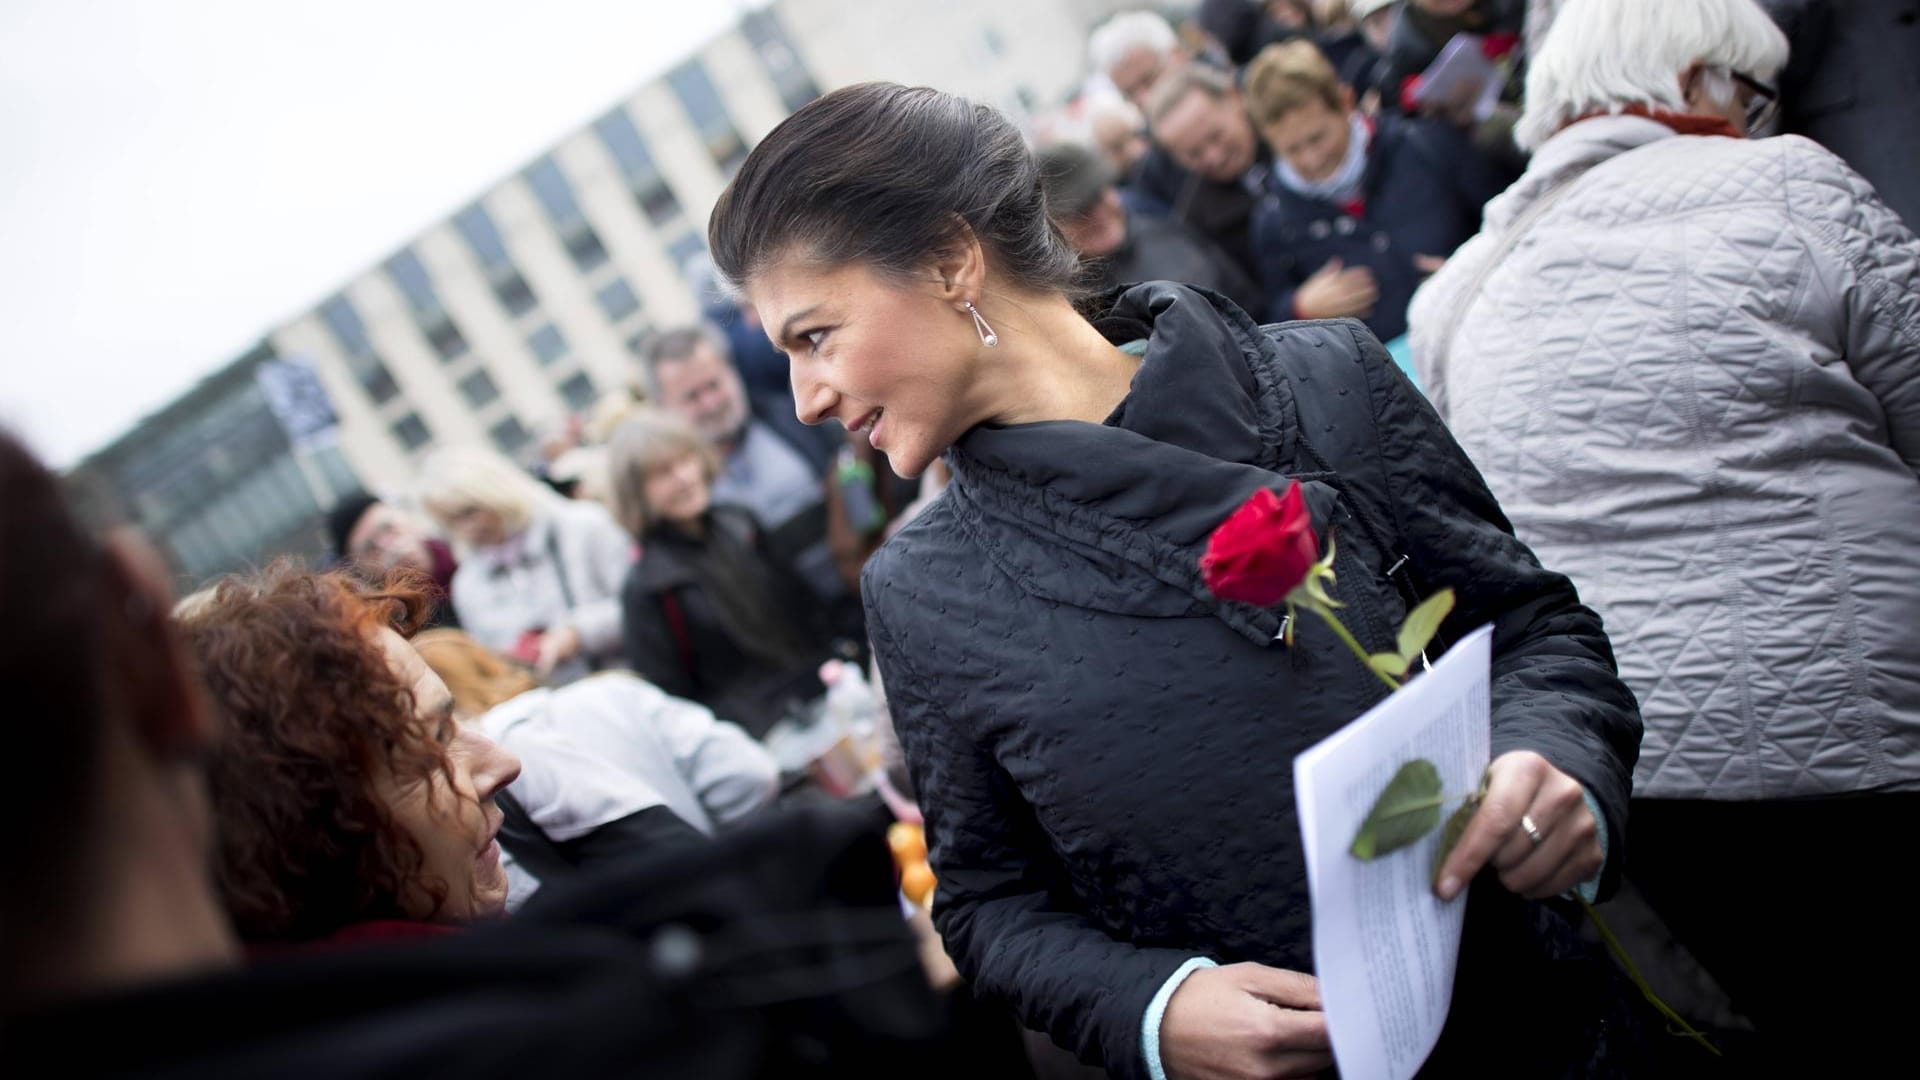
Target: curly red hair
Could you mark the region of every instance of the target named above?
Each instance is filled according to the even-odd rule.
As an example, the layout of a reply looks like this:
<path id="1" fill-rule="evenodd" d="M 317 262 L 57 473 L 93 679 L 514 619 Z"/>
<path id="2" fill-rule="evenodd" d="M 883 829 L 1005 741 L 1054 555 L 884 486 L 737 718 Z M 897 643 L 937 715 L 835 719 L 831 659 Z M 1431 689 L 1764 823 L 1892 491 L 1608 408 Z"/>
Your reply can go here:
<path id="1" fill-rule="evenodd" d="M 402 570 L 373 587 L 341 572 L 315 573 L 283 560 L 260 572 L 226 578 L 188 605 L 179 621 L 223 724 L 208 770 L 217 831 L 215 881 L 241 937 L 249 942 L 297 942 L 323 938 L 359 921 L 410 917 L 404 900 L 414 889 L 424 890 L 436 908 L 446 900 L 447 883 L 422 878 L 423 854 L 375 792 L 375 782 L 386 775 L 404 785 L 450 768 L 433 730 L 417 717 L 412 693 L 392 671 L 376 635 L 384 627 L 410 637 L 425 621 L 431 601 L 423 577 Z"/>

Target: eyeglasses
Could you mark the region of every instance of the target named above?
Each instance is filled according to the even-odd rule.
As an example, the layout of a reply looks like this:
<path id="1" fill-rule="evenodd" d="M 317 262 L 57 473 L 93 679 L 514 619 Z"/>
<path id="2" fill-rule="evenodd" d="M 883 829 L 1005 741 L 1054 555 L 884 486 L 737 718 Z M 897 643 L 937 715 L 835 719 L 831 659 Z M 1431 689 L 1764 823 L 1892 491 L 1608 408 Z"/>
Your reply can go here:
<path id="1" fill-rule="evenodd" d="M 1730 71 L 1731 78 L 1751 95 L 1746 106 L 1746 131 L 1747 135 L 1764 134 L 1770 132 L 1779 112 L 1779 93 L 1777 88 L 1738 71 Z"/>

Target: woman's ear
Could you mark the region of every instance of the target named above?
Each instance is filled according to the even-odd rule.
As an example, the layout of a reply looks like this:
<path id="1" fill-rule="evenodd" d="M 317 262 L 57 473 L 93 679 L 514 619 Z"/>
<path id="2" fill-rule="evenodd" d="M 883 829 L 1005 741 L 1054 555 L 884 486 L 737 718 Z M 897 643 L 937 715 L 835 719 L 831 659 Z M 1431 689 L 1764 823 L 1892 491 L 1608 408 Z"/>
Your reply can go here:
<path id="1" fill-rule="evenodd" d="M 935 284 L 940 299 L 960 307 L 978 300 L 985 290 L 986 272 L 983 250 L 976 235 L 970 227 L 961 221 L 957 226 L 954 236 L 934 264 Z"/>
<path id="2" fill-rule="evenodd" d="M 1695 64 L 1688 67 L 1680 76 L 1679 87 L 1684 106 L 1691 111 L 1697 111 L 1700 102 L 1696 99 L 1699 92 L 1703 69 L 1701 65 Z"/>

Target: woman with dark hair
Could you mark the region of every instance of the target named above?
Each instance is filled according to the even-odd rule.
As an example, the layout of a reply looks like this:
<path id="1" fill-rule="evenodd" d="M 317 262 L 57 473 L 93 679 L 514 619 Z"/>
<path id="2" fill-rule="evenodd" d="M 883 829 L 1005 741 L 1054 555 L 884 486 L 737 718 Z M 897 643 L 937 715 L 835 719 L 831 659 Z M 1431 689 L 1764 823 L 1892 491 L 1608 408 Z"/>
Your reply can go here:
<path id="1" fill-rule="evenodd" d="M 761 737 L 795 705 L 825 693 L 816 671 L 833 652 L 819 604 L 790 564 L 775 554 L 760 523 L 747 508 L 713 503 L 713 485 L 720 466 L 708 444 L 683 420 L 647 409 L 626 422 L 610 438 L 608 470 L 615 516 L 646 548 L 646 556 L 633 565 L 622 588 L 623 625 L 629 666 L 668 694 L 698 702 Z"/>
<path id="2" fill-rule="evenodd" d="M 868 83 L 827 94 L 791 116 L 758 144 L 717 204 L 709 230 L 716 265 L 742 289 L 789 362 L 801 419 L 839 418 L 912 477 L 943 456 L 954 476 L 950 489 L 870 561 L 863 590 L 872 640 L 924 810 L 937 876 L 935 919 L 961 971 L 982 994 L 1009 999 L 1024 1021 L 1119 1077 L 1311 1074 L 1331 1061 L 1314 979 L 1309 904 L 1288 763 L 1380 700 L 1380 683 L 1327 633 L 1279 642 L 1280 613 L 1213 599 L 1197 568 L 1209 532 L 1254 491 L 1301 481 L 1320 529 L 1339 523 L 1339 594 L 1362 638 L 1380 648 L 1422 592 L 1452 587 L 1459 599 L 1444 636 L 1494 624 L 1490 793 L 1441 871 L 1442 898 L 1475 890 L 1448 1029 L 1428 1068 L 1464 1071 L 1492 1047 L 1511 1076 L 1605 1075 L 1622 1070 L 1633 1012 L 1605 960 L 1590 953 L 1547 899 L 1613 886 L 1640 723 L 1596 617 L 1514 537 L 1470 462 L 1365 328 L 1351 321 L 1261 327 L 1219 296 L 1160 281 L 1075 301 L 1075 255 L 1046 216 L 1039 174 L 1017 130 L 995 111 L 937 91 Z"/>
<path id="3" fill-rule="evenodd" d="M 422 926 L 466 922 L 502 914 L 508 887 L 495 838 L 502 817 L 492 798 L 520 772 L 516 756 L 454 720 L 451 694 L 406 641 L 428 614 L 429 597 L 401 576 L 377 591 L 342 573 L 314 574 L 282 562 L 255 576 L 227 578 L 192 603 L 179 622 L 225 730 L 207 765 L 216 826 L 216 882 L 240 937 L 253 944 L 284 944 L 422 932 Z"/>

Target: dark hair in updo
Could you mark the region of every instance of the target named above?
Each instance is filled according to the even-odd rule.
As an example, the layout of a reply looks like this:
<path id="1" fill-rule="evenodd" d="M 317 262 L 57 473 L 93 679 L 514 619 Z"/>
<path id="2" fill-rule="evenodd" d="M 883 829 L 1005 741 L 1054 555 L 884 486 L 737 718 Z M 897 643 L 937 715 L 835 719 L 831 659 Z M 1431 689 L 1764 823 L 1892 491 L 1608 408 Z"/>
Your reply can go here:
<path id="1" fill-rule="evenodd" d="M 1073 293 L 1077 256 L 1048 217 L 1040 173 L 1017 128 L 996 110 L 937 90 L 877 82 L 848 86 L 810 102 L 774 128 L 750 155 L 720 197 L 709 221 L 709 246 L 718 272 L 737 287 L 791 252 L 833 267 L 858 262 L 902 280 L 923 272 L 931 261 L 951 252 L 969 228 L 1000 273 L 1019 286 L 1038 291 Z"/>

